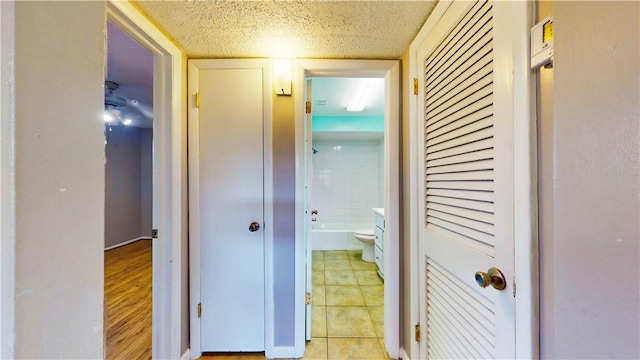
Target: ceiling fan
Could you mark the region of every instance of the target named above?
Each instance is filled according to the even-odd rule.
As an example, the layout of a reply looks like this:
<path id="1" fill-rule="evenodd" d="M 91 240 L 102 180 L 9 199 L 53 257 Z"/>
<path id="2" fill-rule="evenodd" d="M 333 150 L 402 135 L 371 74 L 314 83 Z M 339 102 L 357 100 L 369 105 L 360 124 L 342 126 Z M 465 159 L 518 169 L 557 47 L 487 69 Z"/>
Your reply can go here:
<path id="1" fill-rule="evenodd" d="M 121 96 L 114 94 L 114 91 L 118 89 L 121 85 L 113 81 L 106 80 L 104 85 L 106 90 L 104 101 L 105 110 L 104 113 L 104 120 L 109 126 L 128 125 L 135 125 L 133 121 L 139 121 L 143 118 L 153 119 L 152 109 L 148 106 L 141 104 L 136 100 L 128 100 Z"/>
<path id="2" fill-rule="evenodd" d="M 112 93 L 119 88 L 119 84 L 113 81 L 105 80 L 105 87 L 107 91 L 104 102 L 105 109 L 104 114 L 104 121 L 110 126 L 117 126 L 121 124 L 125 125 L 129 125 L 132 123 L 132 119 L 126 118 L 121 118 L 122 112 L 119 108 L 126 107 L 127 105 L 127 100 L 123 98 Z"/>
<path id="3" fill-rule="evenodd" d="M 108 92 L 105 96 L 105 106 L 122 107 L 127 105 L 127 99 L 123 98 L 112 93 L 119 88 L 119 84 L 113 81 L 105 80 L 105 86 L 108 90 Z"/>

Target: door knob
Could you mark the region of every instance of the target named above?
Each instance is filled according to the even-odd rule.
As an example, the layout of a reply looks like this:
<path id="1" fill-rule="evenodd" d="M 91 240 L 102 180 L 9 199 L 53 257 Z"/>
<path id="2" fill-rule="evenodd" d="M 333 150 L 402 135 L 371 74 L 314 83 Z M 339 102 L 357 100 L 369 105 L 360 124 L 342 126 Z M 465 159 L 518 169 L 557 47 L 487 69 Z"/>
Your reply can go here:
<path id="1" fill-rule="evenodd" d="M 480 271 L 475 273 L 475 281 L 480 287 L 485 288 L 490 285 L 494 288 L 498 290 L 504 290 L 506 287 L 506 282 L 504 276 L 498 268 L 492 267 L 485 273 Z"/>
<path id="2" fill-rule="evenodd" d="M 257 222 L 252 222 L 249 226 L 249 231 L 251 232 L 255 232 L 259 230 L 260 228 L 260 224 Z"/>

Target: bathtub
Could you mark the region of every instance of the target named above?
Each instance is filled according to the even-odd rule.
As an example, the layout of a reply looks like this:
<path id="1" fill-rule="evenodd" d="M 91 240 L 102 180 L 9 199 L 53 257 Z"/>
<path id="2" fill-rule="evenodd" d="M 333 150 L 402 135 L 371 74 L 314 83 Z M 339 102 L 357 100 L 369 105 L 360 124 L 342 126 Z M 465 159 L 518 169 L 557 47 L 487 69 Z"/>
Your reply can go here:
<path id="1" fill-rule="evenodd" d="M 363 244 L 353 237 L 353 231 L 366 228 L 371 229 L 375 228 L 373 224 L 349 224 L 339 223 L 315 224 L 312 225 L 312 233 L 311 246 L 312 250 L 357 250 L 362 249 Z"/>

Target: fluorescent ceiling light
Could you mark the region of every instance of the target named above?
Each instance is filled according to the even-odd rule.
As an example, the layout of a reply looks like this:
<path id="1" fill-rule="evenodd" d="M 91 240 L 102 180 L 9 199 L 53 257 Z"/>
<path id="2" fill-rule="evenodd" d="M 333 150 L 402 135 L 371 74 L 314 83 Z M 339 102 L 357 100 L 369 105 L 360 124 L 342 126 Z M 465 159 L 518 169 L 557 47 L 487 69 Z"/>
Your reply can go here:
<path id="1" fill-rule="evenodd" d="M 375 79 L 364 78 L 362 79 L 357 79 L 347 107 L 345 111 L 352 112 L 359 112 L 363 111 L 365 107 L 369 104 L 371 96 L 372 89 Z"/>
<path id="2" fill-rule="evenodd" d="M 127 126 L 132 124 L 132 120 L 130 119 L 125 119 L 123 122 L 123 124 Z"/>
<path id="3" fill-rule="evenodd" d="M 359 102 L 357 103 L 351 103 L 347 106 L 346 111 L 349 112 L 361 112 L 363 111 L 365 106 L 364 103 Z"/>

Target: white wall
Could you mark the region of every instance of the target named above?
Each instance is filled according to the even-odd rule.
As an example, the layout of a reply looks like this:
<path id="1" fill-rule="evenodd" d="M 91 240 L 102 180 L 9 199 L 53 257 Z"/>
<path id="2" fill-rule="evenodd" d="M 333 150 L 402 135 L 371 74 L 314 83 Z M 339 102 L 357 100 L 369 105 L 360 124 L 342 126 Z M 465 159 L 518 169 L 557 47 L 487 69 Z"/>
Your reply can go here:
<path id="1" fill-rule="evenodd" d="M 385 187 L 384 182 L 385 178 L 384 157 L 385 152 L 384 149 L 384 137 L 377 142 L 376 148 L 377 152 L 378 170 L 378 196 L 377 207 L 384 207 Z"/>
<path id="2" fill-rule="evenodd" d="M 15 358 L 72 358 L 95 359 L 103 357 L 103 247 L 104 209 L 104 125 L 101 113 L 103 106 L 105 3 L 100 1 L 82 2 L 16 2 L 16 52 L 15 73 L 16 77 L 15 180 L 16 187 L 15 306 Z"/>
<path id="3" fill-rule="evenodd" d="M 318 223 L 341 223 L 354 224 L 373 223 L 373 213 L 372 208 L 381 206 L 380 195 L 382 185 L 380 155 L 379 148 L 380 140 L 317 140 L 313 139 L 313 148 L 318 151 L 313 157 L 312 208 L 318 210 Z"/>
<path id="4" fill-rule="evenodd" d="M 553 1 L 555 55 L 553 73 L 543 75 L 542 102 L 552 97 L 552 114 L 542 112 L 541 144 L 553 147 L 540 149 L 543 189 L 541 205 L 541 224 L 542 356 L 546 358 L 581 359 L 640 358 L 640 155 L 640 33 L 640 2 L 575 2 Z"/>

